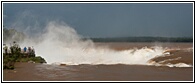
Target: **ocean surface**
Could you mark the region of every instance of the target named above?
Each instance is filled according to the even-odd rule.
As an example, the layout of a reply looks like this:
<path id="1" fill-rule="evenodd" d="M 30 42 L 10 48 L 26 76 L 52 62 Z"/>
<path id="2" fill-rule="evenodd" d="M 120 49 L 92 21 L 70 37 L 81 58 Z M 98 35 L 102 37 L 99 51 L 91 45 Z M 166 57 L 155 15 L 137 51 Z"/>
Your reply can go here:
<path id="1" fill-rule="evenodd" d="M 66 59 L 65 61 L 61 61 L 55 62 L 51 59 L 48 60 L 52 63 L 45 64 L 23 63 L 16 63 L 16 68 L 13 70 L 3 70 L 3 81 L 66 81 L 107 81 L 147 81 L 187 81 L 193 81 L 194 72 L 193 67 L 194 69 L 193 43 L 163 43 L 155 42 L 153 43 L 95 43 L 95 46 L 100 47 L 108 47 L 103 49 L 110 49 L 108 50 L 92 49 L 86 49 L 81 53 L 75 55 L 81 59 L 75 58 L 60 58 L 62 59 Z M 96 51 L 97 55 L 94 56 L 92 52 L 95 54 Z M 87 58 L 83 56 L 88 55 Z M 125 55 L 127 56 L 120 56 Z M 77 53 L 79 52 L 74 52 Z"/>

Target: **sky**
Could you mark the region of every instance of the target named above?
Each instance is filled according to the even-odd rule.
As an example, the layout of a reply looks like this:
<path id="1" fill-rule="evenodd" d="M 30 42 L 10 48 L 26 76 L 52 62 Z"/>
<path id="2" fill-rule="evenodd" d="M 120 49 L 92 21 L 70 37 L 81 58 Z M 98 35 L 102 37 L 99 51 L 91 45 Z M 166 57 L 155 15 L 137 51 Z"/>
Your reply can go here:
<path id="1" fill-rule="evenodd" d="M 68 25 L 72 27 L 81 35 L 87 37 L 129 37 L 142 36 L 165 37 L 193 37 L 193 3 L 163 3 L 158 3 L 3 3 L 3 25 L 7 28 L 14 28 L 18 30 L 22 30 L 26 29 L 29 31 L 22 31 L 28 33 L 37 32 L 43 30 L 44 26 L 50 21 L 55 21 L 64 22 Z"/>

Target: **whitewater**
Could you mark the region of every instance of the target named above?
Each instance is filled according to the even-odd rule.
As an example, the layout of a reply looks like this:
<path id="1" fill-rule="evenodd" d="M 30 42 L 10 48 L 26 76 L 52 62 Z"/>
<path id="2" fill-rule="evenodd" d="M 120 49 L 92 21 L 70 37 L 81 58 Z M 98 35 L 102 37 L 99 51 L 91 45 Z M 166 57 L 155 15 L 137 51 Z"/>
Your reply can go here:
<path id="1" fill-rule="evenodd" d="M 22 46 L 27 45 L 33 45 L 34 49 L 36 50 L 36 54 L 37 56 L 41 56 L 46 60 L 47 64 L 58 64 L 56 65 L 63 64 L 70 65 L 89 64 L 94 65 L 103 64 L 107 65 L 116 64 L 138 65 L 159 65 L 156 63 L 148 62 L 153 58 L 163 56 L 170 54 L 171 53 L 166 53 L 167 49 L 159 46 L 150 47 L 150 48 L 144 46 L 144 47 L 139 49 L 137 48 L 119 51 L 111 49 L 107 47 L 103 46 L 95 46 L 95 45 L 92 40 L 88 39 L 86 40 L 82 39 L 83 37 L 76 32 L 74 28 L 71 27 L 64 23 L 58 23 L 54 21 L 52 21 L 48 23 L 48 24 L 45 28 L 44 32 L 38 37 L 32 39 L 26 39 L 22 45 Z M 185 64 L 178 64 L 179 67 L 191 67 L 191 65 Z M 172 65 L 167 65 L 170 66 Z"/>

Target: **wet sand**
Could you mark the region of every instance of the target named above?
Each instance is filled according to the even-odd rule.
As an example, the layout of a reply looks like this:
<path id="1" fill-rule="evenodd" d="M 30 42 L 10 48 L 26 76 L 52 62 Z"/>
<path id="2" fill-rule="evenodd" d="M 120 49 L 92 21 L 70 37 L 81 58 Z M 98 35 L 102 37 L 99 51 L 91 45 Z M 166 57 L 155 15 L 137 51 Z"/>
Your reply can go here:
<path id="1" fill-rule="evenodd" d="M 181 68 L 177 67 L 157 66 L 139 65 L 125 65 L 121 64 L 111 65 L 67 65 L 63 66 L 53 65 L 38 64 L 30 63 L 16 63 L 16 68 L 13 70 L 3 70 L 3 81 L 156 81 L 193 81 L 193 67 L 185 67 Z M 136 47 L 138 48 L 142 47 L 147 46 L 147 47 L 154 46 L 154 43 L 96 43 L 96 45 L 101 46 L 103 46 L 107 45 L 107 46 L 116 50 L 121 50 L 128 49 Z M 166 58 L 165 57 L 153 59 L 155 61 L 161 61 L 168 58 L 169 57 L 182 57 L 180 61 L 181 62 L 190 63 L 188 64 L 193 64 L 193 56 L 192 52 L 189 51 L 185 52 L 179 51 L 177 52 L 173 52 L 173 56 L 169 56 Z M 188 48 L 192 47 L 192 43 L 171 43 L 167 44 L 165 43 L 160 44 L 164 47 L 175 48 Z M 173 61 L 169 63 L 175 63 L 175 61 Z"/>

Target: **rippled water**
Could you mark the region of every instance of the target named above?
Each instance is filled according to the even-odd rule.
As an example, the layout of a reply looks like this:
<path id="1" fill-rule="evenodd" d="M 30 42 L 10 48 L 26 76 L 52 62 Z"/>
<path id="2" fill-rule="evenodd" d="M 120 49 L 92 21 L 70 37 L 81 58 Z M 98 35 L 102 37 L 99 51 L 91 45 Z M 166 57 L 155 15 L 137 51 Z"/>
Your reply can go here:
<path id="1" fill-rule="evenodd" d="M 177 43 L 173 43 L 167 44 L 163 43 L 161 47 L 171 50 L 168 52 L 170 53 L 163 56 L 153 58 L 153 59 L 149 60 L 147 65 L 139 64 L 98 64 L 94 65 L 88 64 L 70 65 L 62 64 L 64 65 L 50 64 L 43 64 L 21 63 L 17 63 L 16 65 L 16 69 L 12 71 L 8 70 L 5 70 L 3 76 L 3 80 L 22 81 L 27 81 L 25 80 L 32 81 L 193 81 L 193 70 L 194 66 L 192 66 L 194 62 L 193 61 L 193 51 L 192 44 L 190 43 L 183 43 L 179 44 Z M 107 43 L 108 46 L 113 49 L 118 51 L 122 50 L 126 50 L 126 47 L 123 48 L 124 44 L 125 45 L 130 48 L 138 44 L 136 43 L 119 44 L 113 43 Z M 140 43 L 139 42 L 138 47 L 139 49 L 139 45 L 143 46 L 152 47 L 151 43 Z M 96 44 L 99 45 L 106 45 L 104 44 Z"/>
<path id="2" fill-rule="evenodd" d="M 40 65 L 36 66 L 36 71 L 37 69 L 36 75 L 48 80 L 52 80 L 71 81 L 140 81 L 138 80 L 144 81 L 148 81 L 146 80 L 153 81 L 176 81 L 180 80 L 187 81 L 191 81 L 193 77 L 192 76 L 192 69 L 191 67 L 187 68 L 180 68 L 160 67 L 153 66 L 135 65 L 123 65 L 120 64 L 116 65 L 78 65 L 66 66 L 46 65 Z"/>

